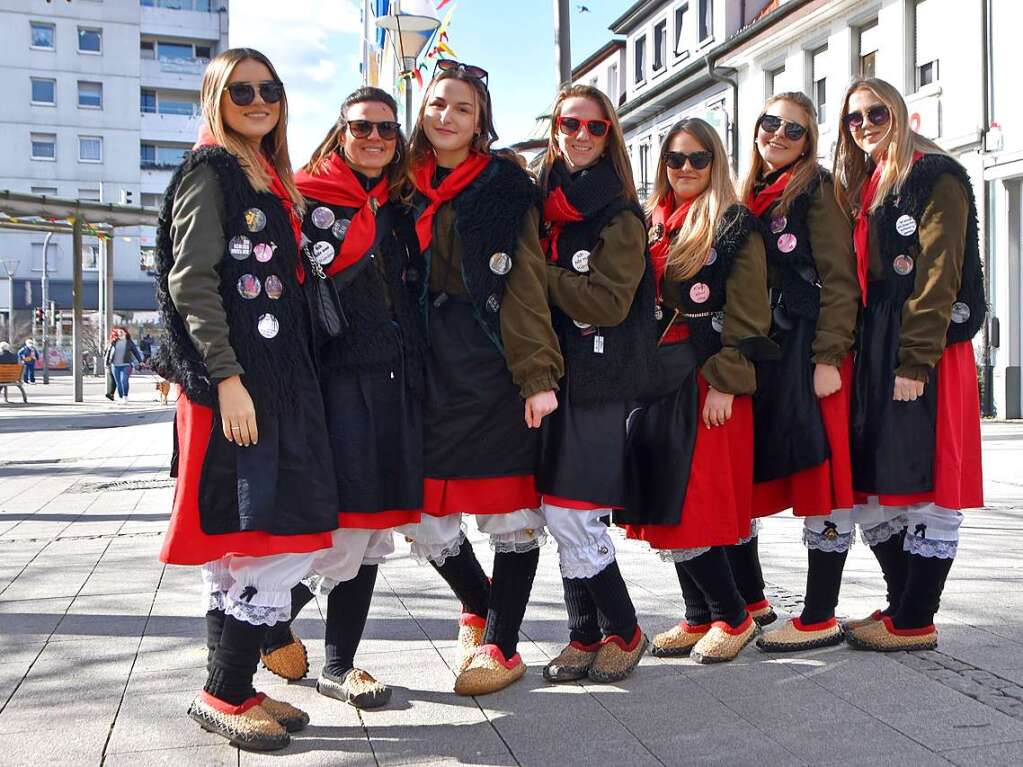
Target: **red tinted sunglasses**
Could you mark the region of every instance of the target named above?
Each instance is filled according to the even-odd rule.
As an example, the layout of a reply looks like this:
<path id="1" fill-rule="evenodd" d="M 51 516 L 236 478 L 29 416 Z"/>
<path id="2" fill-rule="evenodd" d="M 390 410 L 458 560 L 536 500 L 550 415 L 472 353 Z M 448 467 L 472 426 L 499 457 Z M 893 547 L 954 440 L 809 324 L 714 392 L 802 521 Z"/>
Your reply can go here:
<path id="1" fill-rule="evenodd" d="M 602 137 L 606 135 L 610 129 L 611 123 L 609 120 L 596 119 L 584 120 L 575 117 L 565 116 L 559 116 L 556 122 L 556 126 L 561 133 L 569 136 L 577 134 L 581 127 L 585 126 L 587 132 L 594 137 Z"/>

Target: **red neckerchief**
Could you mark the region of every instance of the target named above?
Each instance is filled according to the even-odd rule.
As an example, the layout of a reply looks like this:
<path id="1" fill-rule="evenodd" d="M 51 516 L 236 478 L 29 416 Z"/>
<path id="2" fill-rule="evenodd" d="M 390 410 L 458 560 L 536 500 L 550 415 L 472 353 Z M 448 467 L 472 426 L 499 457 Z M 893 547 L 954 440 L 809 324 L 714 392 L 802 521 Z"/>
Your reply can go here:
<path id="1" fill-rule="evenodd" d="M 326 271 L 327 275 L 333 275 L 356 263 L 373 244 L 376 236 L 376 210 L 388 201 L 388 182 L 385 175 L 368 193 L 342 157 L 336 152 L 331 154 L 325 167 L 315 175 L 302 170 L 295 174 L 296 187 L 304 197 L 340 207 L 356 209 L 337 256 Z"/>
<path id="2" fill-rule="evenodd" d="M 777 199 L 784 191 L 792 175 L 792 171 L 786 171 L 779 176 L 779 178 L 758 193 L 754 194 L 748 202 L 748 206 L 755 216 L 760 217 Z"/>
<path id="3" fill-rule="evenodd" d="M 294 203 L 283 184 L 276 170 L 266 157 L 260 154 L 263 165 L 270 178 L 270 185 L 269 190 L 279 201 L 288 215 L 297 248 L 301 246 L 301 219 L 295 210 Z M 193 146 L 193 150 L 208 146 L 220 146 L 204 121 L 200 127 L 196 143 Z M 305 273 L 300 257 L 296 262 L 296 276 L 300 284 L 304 282 Z"/>
<path id="4" fill-rule="evenodd" d="M 651 258 L 654 271 L 657 302 L 661 301 L 661 284 L 666 268 L 666 263 L 672 234 L 680 229 L 684 223 L 694 200 L 692 199 L 686 201 L 676 208 L 673 195 L 667 194 L 651 214 L 651 228 L 661 227 L 660 236 L 654 241 L 650 243 Z"/>
<path id="5" fill-rule="evenodd" d="M 441 205 L 453 199 L 479 176 L 492 159 L 490 154 L 472 153 L 461 163 L 434 189 L 432 183 L 437 165 L 435 157 L 431 155 L 413 170 L 414 182 L 419 192 L 428 198 L 429 203 L 416 221 L 416 230 L 421 249 L 424 253 L 432 241 L 432 228 L 434 216 Z"/>
<path id="6" fill-rule="evenodd" d="M 543 207 L 543 215 L 544 223 L 548 225 L 547 234 L 540 240 L 544 252 L 549 248 L 549 254 L 550 261 L 556 263 L 558 259 L 558 238 L 565 224 L 582 221 L 584 217 L 566 197 L 563 187 L 556 187 L 546 195 Z"/>
<path id="7" fill-rule="evenodd" d="M 860 206 L 855 220 L 853 236 L 857 263 L 857 274 L 861 292 L 861 300 L 865 307 L 867 303 L 867 291 L 869 268 L 869 210 L 874 201 L 882 172 L 885 166 L 883 162 L 875 167 L 870 179 L 863 186 L 860 197 Z M 923 156 L 921 152 L 915 152 L 912 159 L 913 164 Z"/>

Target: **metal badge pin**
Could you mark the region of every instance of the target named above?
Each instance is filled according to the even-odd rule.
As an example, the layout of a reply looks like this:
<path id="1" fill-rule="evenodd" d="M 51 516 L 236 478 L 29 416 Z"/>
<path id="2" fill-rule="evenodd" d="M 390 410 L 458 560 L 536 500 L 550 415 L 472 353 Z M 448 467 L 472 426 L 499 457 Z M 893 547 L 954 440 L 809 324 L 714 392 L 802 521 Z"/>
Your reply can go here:
<path id="1" fill-rule="evenodd" d="M 590 251 L 584 250 L 580 250 L 573 254 L 571 261 L 572 266 L 577 272 L 585 273 L 589 271 L 589 265 Z"/>
<path id="2" fill-rule="evenodd" d="M 597 354 L 604 354 L 604 336 L 598 333 L 594 338 L 593 351 Z"/>
<path id="3" fill-rule="evenodd" d="M 492 272 L 497 275 L 505 275 L 509 273 L 512 267 L 512 261 L 509 255 L 503 252 L 495 252 L 490 258 L 489 263 L 489 267 Z"/>
<path id="4" fill-rule="evenodd" d="M 252 252 L 252 244 L 250 238 L 240 235 L 233 238 L 229 241 L 228 247 L 230 255 L 237 260 L 244 260 L 250 256 Z"/>
<path id="5" fill-rule="evenodd" d="M 965 302 L 955 302 L 951 308 L 951 321 L 954 323 L 961 324 L 969 320 L 971 313 L 970 307 Z"/>
<path id="6" fill-rule="evenodd" d="M 787 225 L 787 219 L 784 215 L 774 218 L 770 221 L 770 231 L 774 234 L 779 234 L 784 231 Z"/>
<path id="7" fill-rule="evenodd" d="M 369 199 L 369 203 L 370 209 L 373 214 L 376 215 L 379 209 L 380 205 L 378 199 L 374 197 Z"/>
<path id="8" fill-rule="evenodd" d="M 260 335 L 267 339 L 271 339 L 277 336 L 279 332 L 279 323 L 274 315 L 267 313 L 260 316 L 257 324 L 257 328 Z"/>
<path id="9" fill-rule="evenodd" d="M 689 295 L 690 299 L 695 303 L 703 303 L 707 301 L 710 295 L 710 289 L 708 285 L 704 283 L 696 283 L 690 288 Z"/>
<path id="10" fill-rule="evenodd" d="M 329 243 L 325 241 L 317 241 L 313 247 L 313 253 L 314 257 L 319 264 L 324 266 L 330 263 L 334 259 L 335 253 L 334 247 Z"/>
<path id="11" fill-rule="evenodd" d="M 777 242 L 778 250 L 784 253 L 791 253 L 796 247 L 798 242 L 796 236 L 790 233 L 786 233 L 779 236 Z"/>
<path id="12" fill-rule="evenodd" d="M 253 254 L 257 261 L 264 263 L 270 261 L 277 247 L 275 243 L 258 243 L 253 248 Z"/>
<path id="13" fill-rule="evenodd" d="M 259 208 L 250 208 L 245 211 L 244 216 L 248 230 L 253 233 L 257 233 L 261 231 L 265 228 L 267 221 L 266 215 Z"/>
<path id="14" fill-rule="evenodd" d="M 261 291 L 261 284 L 259 278 L 251 274 L 244 274 L 238 279 L 237 286 L 237 290 L 242 297 L 250 300 L 258 297 Z"/>
<path id="15" fill-rule="evenodd" d="M 906 214 L 903 214 L 896 220 L 895 227 L 898 234 L 904 236 L 909 236 L 915 233 L 917 228 L 917 222 L 910 216 Z"/>
<path id="16" fill-rule="evenodd" d="M 486 307 L 490 312 L 495 313 L 499 311 L 501 303 L 496 294 L 491 294 L 486 301 Z"/>
<path id="17" fill-rule="evenodd" d="M 336 221 L 331 230 L 334 237 L 340 241 L 344 239 L 350 226 L 351 222 L 349 219 L 344 218 Z"/>
<path id="18" fill-rule="evenodd" d="M 709 251 L 705 262 L 705 266 L 709 266 L 714 264 L 717 260 L 718 256 L 717 252 L 715 248 L 711 247 Z"/>
<path id="19" fill-rule="evenodd" d="M 725 316 L 724 312 L 714 312 L 711 317 L 711 325 L 715 332 L 720 333 L 722 332 L 724 324 Z"/>
<path id="20" fill-rule="evenodd" d="M 312 222 L 317 228 L 325 230 L 331 228 L 335 221 L 335 215 L 331 209 L 323 206 L 321 206 L 314 209 L 311 213 L 311 218 Z"/>
<path id="21" fill-rule="evenodd" d="M 664 313 L 662 306 L 659 304 L 655 304 L 654 317 L 656 321 L 660 321 L 663 319 Z"/>
<path id="22" fill-rule="evenodd" d="M 265 278 L 264 285 L 264 289 L 266 294 L 269 299 L 276 300 L 280 298 L 283 292 L 283 284 L 280 278 L 275 275 L 270 275 Z"/>
<path id="23" fill-rule="evenodd" d="M 648 231 L 648 240 L 650 244 L 657 242 L 663 237 L 664 231 L 664 226 L 661 222 L 652 226 Z"/>
<path id="24" fill-rule="evenodd" d="M 911 273 L 914 268 L 914 261 L 909 255 L 901 254 L 894 259 L 892 263 L 893 270 L 900 276 L 905 276 Z"/>

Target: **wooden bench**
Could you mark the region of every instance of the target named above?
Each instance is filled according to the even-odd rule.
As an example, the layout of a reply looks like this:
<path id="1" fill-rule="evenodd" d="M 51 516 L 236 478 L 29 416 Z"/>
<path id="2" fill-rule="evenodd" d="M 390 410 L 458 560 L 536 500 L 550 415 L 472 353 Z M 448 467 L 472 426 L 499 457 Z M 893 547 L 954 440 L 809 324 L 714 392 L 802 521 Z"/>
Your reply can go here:
<path id="1" fill-rule="evenodd" d="M 0 388 L 3 392 L 5 402 L 9 402 L 8 395 L 8 386 L 17 386 L 23 398 L 23 403 L 27 404 L 27 397 L 23 385 L 22 378 L 23 372 L 22 365 L 18 363 L 9 363 L 5 364 L 0 364 Z"/>

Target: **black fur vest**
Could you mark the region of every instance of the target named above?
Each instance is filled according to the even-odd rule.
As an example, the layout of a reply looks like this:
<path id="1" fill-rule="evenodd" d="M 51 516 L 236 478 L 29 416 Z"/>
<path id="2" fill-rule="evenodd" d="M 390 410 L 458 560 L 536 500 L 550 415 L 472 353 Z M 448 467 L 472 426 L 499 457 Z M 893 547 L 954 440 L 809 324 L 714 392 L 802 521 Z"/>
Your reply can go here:
<path id="1" fill-rule="evenodd" d="M 219 265 L 220 291 L 229 329 L 229 342 L 245 372 L 242 378 L 258 412 L 287 412 L 295 397 L 294 377 L 314 375 L 308 350 L 309 326 L 303 292 L 295 275 L 298 251 L 287 212 L 273 193 L 254 191 L 237 159 L 221 147 L 205 147 L 188 153 L 172 178 L 165 195 L 157 231 L 157 298 L 165 328 L 156 363 L 160 375 L 180 384 L 191 401 L 211 407 L 216 407 L 216 381 L 211 380 L 200 352 L 194 347 L 184 320 L 175 307 L 168 290 L 168 276 L 174 260 L 171 232 L 174 200 L 183 175 L 203 164 L 215 172 L 224 200 L 226 217 L 222 226 L 227 244 Z"/>
<path id="2" fill-rule="evenodd" d="M 871 225 L 875 230 L 888 290 L 868 292 L 868 304 L 872 295 L 879 300 L 888 292 L 901 305 L 914 293 L 916 280 L 916 264 L 921 250 L 919 241 L 918 224 L 925 209 L 931 199 L 935 185 L 941 175 L 950 174 L 960 181 L 966 191 L 969 202 L 965 248 L 960 287 L 952 308 L 952 318 L 947 331 L 946 344 L 970 340 L 982 326 L 987 310 L 979 248 L 977 212 L 971 182 L 964 168 L 955 160 L 944 155 L 928 154 L 916 161 L 898 196 L 889 195 L 882 207 L 871 216 Z"/>

